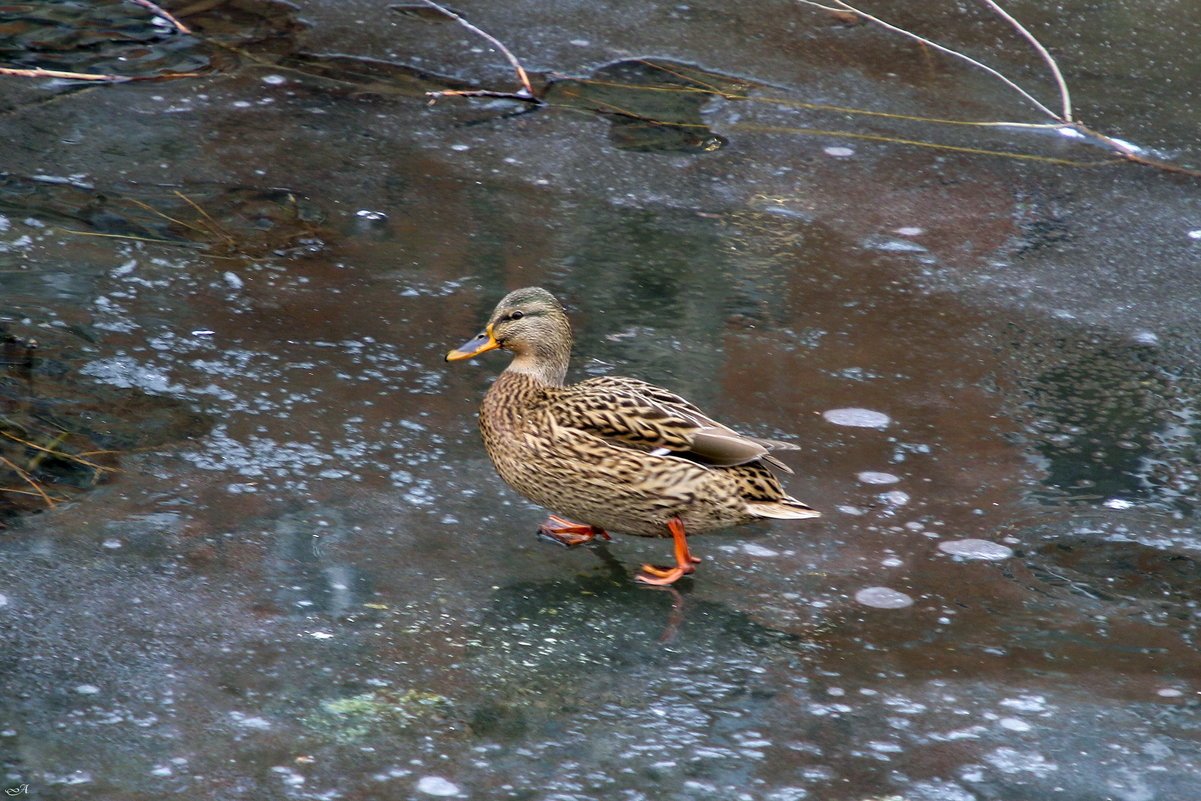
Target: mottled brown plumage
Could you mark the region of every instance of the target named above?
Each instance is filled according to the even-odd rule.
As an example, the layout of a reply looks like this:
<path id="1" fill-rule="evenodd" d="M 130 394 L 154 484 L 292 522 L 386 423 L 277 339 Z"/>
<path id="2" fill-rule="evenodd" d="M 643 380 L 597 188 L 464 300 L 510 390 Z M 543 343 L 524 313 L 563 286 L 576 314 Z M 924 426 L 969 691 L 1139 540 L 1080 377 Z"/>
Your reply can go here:
<path id="1" fill-rule="evenodd" d="M 639 581 L 665 585 L 694 570 L 684 535 L 747 523 L 760 518 L 800 519 L 819 516 L 818 512 L 786 494 L 768 465 L 791 472 L 769 452 L 796 448 L 791 444 L 744 436 L 717 422 L 674 393 L 636 379 L 606 376 L 564 386 L 572 340 L 568 318 L 554 296 L 539 287 L 510 292 L 497 306 L 483 333 L 447 355 L 448 360 L 465 359 L 496 348 L 510 351 L 515 358 L 486 394 L 478 418 L 487 451 L 500 477 L 528 499 L 578 523 L 552 517 L 541 531 L 569 545 L 587 541 L 607 529 L 634 535 L 675 538 L 677 565 L 669 570 L 647 566 Z"/>

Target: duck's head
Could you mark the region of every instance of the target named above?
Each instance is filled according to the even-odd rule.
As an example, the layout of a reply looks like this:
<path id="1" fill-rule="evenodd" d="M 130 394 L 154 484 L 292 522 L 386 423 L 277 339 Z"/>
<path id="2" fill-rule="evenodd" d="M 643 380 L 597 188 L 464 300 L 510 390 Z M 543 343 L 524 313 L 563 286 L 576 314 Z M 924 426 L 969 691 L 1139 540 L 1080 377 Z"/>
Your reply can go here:
<path id="1" fill-rule="evenodd" d="M 508 370 L 531 373 L 552 384 L 561 384 L 567 368 L 572 342 L 570 325 L 561 304 L 547 291 L 537 286 L 512 291 L 499 302 L 483 331 L 479 335 L 446 354 L 447 362 L 467 359 L 494 349 L 502 349 L 514 353 L 514 359 Z"/>

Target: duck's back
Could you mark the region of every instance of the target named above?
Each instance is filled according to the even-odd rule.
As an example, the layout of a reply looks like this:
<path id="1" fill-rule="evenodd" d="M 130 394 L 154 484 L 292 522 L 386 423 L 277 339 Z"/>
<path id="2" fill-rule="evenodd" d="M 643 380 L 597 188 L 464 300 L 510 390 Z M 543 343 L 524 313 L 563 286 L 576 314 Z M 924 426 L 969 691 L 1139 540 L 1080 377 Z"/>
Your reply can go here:
<path id="1" fill-rule="evenodd" d="M 807 507 L 784 493 L 775 476 L 758 459 L 742 465 L 717 467 L 613 437 L 569 412 L 580 400 L 580 386 L 558 387 L 544 385 L 529 375 L 505 371 L 485 396 L 480 415 L 480 426 L 489 456 L 501 477 L 522 495 L 554 512 L 579 522 L 623 533 L 647 536 L 671 536 L 666 522 L 677 516 L 689 531 L 695 532 L 743 524 L 758 518 L 806 516 Z"/>

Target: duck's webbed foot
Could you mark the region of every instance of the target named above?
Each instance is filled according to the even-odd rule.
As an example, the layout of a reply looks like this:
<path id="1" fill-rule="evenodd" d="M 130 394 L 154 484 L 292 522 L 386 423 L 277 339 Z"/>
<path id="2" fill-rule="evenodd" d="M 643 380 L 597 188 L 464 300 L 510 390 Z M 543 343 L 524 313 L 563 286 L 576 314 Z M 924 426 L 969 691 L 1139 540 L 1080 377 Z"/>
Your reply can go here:
<path id="1" fill-rule="evenodd" d="M 695 572 L 695 564 L 702 560 L 691 555 L 687 545 L 685 530 L 679 518 L 672 518 L 668 524 L 673 537 L 675 558 L 677 563 L 674 568 L 662 568 L 650 565 L 643 565 L 641 574 L 636 576 L 635 580 L 642 583 L 659 586 L 670 585 L 685 575 Z"/>
<path id="2" fill-rule="evenodd" d="M 600 527 L 576 523 L 551 514 L 538 530 L 538 535 L 568 547 L 578 546 L 591 541 L 598 536 L 606 540 L 610 539 L 610 535 Z"/>

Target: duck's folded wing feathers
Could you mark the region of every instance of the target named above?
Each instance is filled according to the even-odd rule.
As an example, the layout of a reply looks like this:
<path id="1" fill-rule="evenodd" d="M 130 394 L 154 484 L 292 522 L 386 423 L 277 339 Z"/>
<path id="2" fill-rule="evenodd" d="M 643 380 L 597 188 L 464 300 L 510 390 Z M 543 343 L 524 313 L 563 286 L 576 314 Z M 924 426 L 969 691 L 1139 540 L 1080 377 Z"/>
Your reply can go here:
<path id="1" fill-rule="evenodd" d="M 711 419 L 696 406 L 670 391 L 636 379 L 607 376 L 587 380 L 562 389 L 552 404 L 555 417 L 559 424 L 587 431 L 607 440 L 650 451 L 665 450 L 670 453 L 717 466 L 734 466 L 761 459 L 786 472 L 792 472 L 787 466 L 770 455 L 771 450 L 796 449 L 796 445 L 744 436 Z"/>

